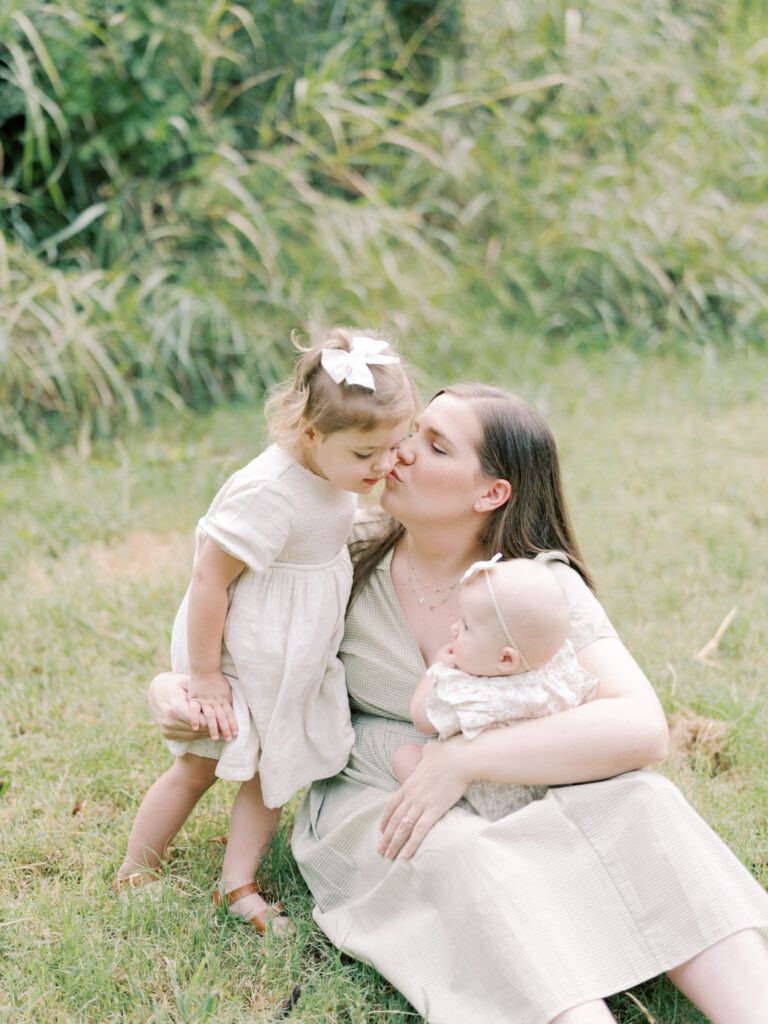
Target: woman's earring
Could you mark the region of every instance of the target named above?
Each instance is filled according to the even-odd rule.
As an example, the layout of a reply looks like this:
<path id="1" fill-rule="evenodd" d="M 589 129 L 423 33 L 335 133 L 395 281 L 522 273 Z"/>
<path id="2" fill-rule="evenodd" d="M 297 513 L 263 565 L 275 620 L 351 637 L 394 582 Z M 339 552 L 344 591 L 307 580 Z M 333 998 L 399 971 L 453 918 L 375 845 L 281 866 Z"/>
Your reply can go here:
<path id="1" fill-rule="evenodd" d="M 474 507 L 475 511 L 481 511 L 481 506 L 480 502 L 475 502 Z"/>

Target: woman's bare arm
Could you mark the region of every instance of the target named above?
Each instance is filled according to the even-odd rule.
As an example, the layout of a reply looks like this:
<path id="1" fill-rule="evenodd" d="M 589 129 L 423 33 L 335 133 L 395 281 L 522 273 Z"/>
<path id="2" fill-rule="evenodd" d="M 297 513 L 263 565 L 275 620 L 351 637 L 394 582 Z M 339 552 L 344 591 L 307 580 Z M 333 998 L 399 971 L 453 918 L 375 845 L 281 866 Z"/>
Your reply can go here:
<path id="1" fill-rule="evenodd" d="M 469 783 L 476 779 L 523 784 L 568 784 L 606 778 L 660 761 L 666 754 L 668 732 L 663 710 L 646 676 L 618 638 L 602 638 L 585 647 L 577 656 L 582 665 L 599 679 L 597 699 L 572 710 L 516 724 L 508 728 L 488 730 L 469 742 L 459 735 L 443 743 L 428 744 L 414 773 L 389 801 L 381 824 L 382 836 L 378 852 L 393 858 L 401 849 L 405 857 L 412 855 L 434 823 L 460 798 Z M 401 823 L 406 818 L 416 823 L 412 830 Z"/>
<path id="2" fill-rule="evenodd" d="M 580 664 L 599 679 L 597 698 L 568 712 L 520 723 L 509 730 L 488 730 L 476 739 L 483 739 L 483 745 L 472 753 L 472 745 L 467 745 L 468 765 L 471 777 L 522 784 L 566 784 L 605 778 L 662 760 L 666 755 L 668 732 L 663 710 L 649 681 L 621 641 L 616 638 L 603 638 L 587 646 L 577 655 Z"/>

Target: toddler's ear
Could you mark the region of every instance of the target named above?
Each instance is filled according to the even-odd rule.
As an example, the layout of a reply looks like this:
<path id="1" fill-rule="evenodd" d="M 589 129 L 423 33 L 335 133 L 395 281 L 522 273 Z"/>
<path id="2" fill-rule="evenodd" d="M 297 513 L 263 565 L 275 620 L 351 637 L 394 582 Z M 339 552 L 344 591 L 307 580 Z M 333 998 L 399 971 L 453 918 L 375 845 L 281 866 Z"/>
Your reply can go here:
<path id="1" fill-rule="evenodd" d="M 307 447 L 314 447 L 322 442 L 323 437 L 319 430 L 315 427 L 310 426 L 303 429 L 301 435 L 301 442 Z"/>

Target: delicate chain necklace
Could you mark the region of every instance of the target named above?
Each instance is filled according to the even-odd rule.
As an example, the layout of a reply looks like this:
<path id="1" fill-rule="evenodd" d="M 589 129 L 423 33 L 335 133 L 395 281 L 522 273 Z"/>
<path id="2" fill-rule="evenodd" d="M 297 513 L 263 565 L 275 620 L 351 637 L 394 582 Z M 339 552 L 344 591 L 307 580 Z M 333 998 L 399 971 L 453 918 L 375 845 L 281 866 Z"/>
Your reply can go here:
<path id="1" fill-rule="evenodd" d="M 425 607 L 429 612 L 446 604 L 463 576 L 458 577 L 452 583 L 438 587 L 434 587 L 427 584 L 420 578 L 410 558 L 406 541 L 405 551 L 408 568 L 407 576 L 409 587 L 417 598 L 419 605 Z M 428 598 L 419 592 L 419 588 L 429 591 L 434 595 L 442 594 L 446 595 L 433 603 L 429 603 Z"/>

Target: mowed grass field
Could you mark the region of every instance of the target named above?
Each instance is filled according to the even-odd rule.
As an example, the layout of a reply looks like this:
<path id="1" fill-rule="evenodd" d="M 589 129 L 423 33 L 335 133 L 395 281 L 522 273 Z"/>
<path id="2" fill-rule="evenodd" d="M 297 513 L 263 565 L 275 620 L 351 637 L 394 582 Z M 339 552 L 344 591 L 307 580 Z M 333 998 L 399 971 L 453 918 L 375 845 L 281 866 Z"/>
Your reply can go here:
<path id="1" fill-rule="evenodd" d="M 139 799 L 170 758 L 147 713 L 144 692 L 152 674 L 167 667 L 170 625 L 190 572 L 194 524 L 225 477 L 255 454 L 266 438 L 260 408 L 237 405 L 200 418 L 186 412 L 151 429 L 85 452 L 72 449 L 0 463 L 0 892 L 0 1022 L 240 1022 L 282 1020 L 292 991 L 301 990 L 288 1019 L 306 1022 L 417 1022 L 422 1018 L 372 970 L 341 955 L 328 944 L 311 919 L 311 899 L 289 855 L 290 809 L 262 879 L 272 895 L 278 892 L 301 927 L 294 942 L 263 938 L 214 912 L 211 903 L 234 787 L 221 783 L 205 799 L 176 841 L 161 902 L 119 901 L 109 890 Z M 763 884 L 768 884 L 768 713 L 765 703 L 768 629 L 768 358 L 758 353 L 667 359 L 622 351 L 552 356 L 497 340 L 495 346 L 459 360 L 436 355 L 423 389 L 459 377 L 500 381 L 525 397 L 548 418 L 558 440 L 576 529 L 608 613 L 659 692 L 675 730 L 670 758 L 661 766 Z M 621 1023 L 701 1024 L 703 1019 L 663 980 L 611 998 L 611 1007 Z"/>

